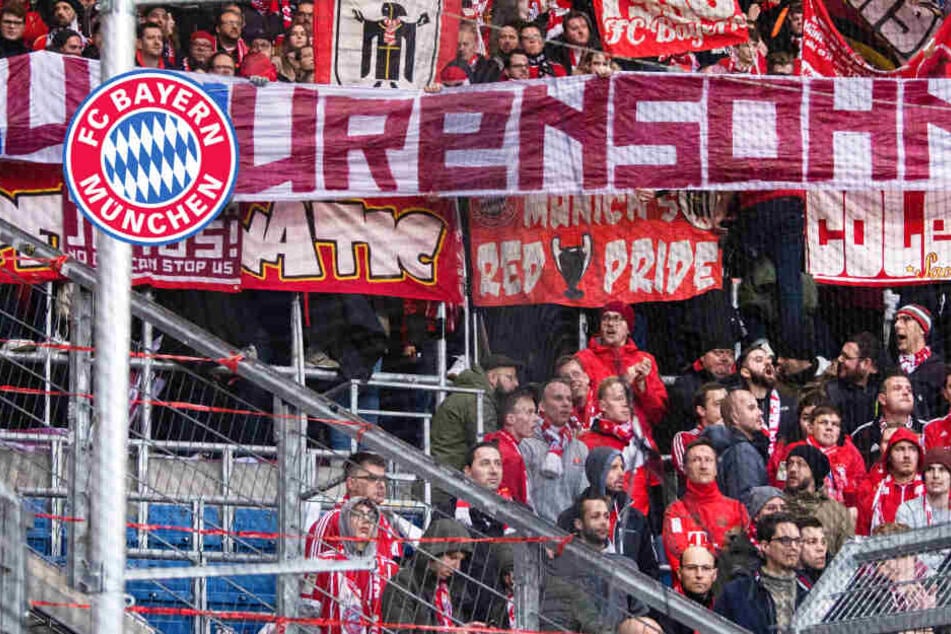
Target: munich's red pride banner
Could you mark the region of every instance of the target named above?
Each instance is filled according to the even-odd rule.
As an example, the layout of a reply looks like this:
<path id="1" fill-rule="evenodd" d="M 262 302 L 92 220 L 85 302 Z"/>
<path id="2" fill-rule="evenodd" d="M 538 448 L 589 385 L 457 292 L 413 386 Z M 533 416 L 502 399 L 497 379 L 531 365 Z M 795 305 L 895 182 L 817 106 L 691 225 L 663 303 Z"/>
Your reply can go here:
<path id="1" fill-rule="evenodd" d="M 699 51 L 734 45 L 748 40 L 747 23 L 739 3 L 734 0 L 594 0 L 595 13 L 599 24 L 605 50 L 615 56 L 633 58 L 669 55 L 692 51 Z"/>
<path id="2" fill-rule="evenodd" d="M 243 205 L 244 245 L 242 256 L 242 287 L 299 291 L 372 294 L 462 303 L 462 243 L 453 200 L 398 198 L 306 203 L 292 202 Z"/>
<path id="3" fill-rule="evenodd" d="M 523 198 L 473 200 L 470 206 L 471 259 L 473 274 L 472 293 L 476 306 L 492 306 L 549 303 L 594 308 L 616 299 L 627 303 L 682 300 L 722 286 L 721 257 L 716 234 L 704 228 L 703 220 L 692 216 L 677 194 L 665 194 L 646 203 L 634 195 L 596 196 L 534 196 Z"/>

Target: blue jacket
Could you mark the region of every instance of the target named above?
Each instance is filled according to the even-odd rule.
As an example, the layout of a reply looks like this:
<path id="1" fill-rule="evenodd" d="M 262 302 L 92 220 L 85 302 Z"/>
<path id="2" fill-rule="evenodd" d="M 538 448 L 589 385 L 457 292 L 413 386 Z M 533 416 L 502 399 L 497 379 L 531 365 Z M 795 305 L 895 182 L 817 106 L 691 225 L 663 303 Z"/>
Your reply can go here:
<path id="1" fill-rule="evenodd" d="M 751 575 L 742 574 L 727 584 L 714 604 L 714 611 L 740 626 L 749 630 L 755 634 L 776 634 L 776 619 L 774 602 L 769 592 L 763 584 L 760 570 L 756 569 Z M 807 578 L 797 573 L 796 582 L 796 608 L 801 604 L 811 587 Z"/>
<path id="2" fill-rule="evenodd" d="M 722 426 L 710 426 L 705 429 L 702 435 L 711 440 L 718 454 L 718 485 L 723 495 L 744 502 L 751 488 L 768 484 L 765 460 L 757 447 L 738 430 Z"/>

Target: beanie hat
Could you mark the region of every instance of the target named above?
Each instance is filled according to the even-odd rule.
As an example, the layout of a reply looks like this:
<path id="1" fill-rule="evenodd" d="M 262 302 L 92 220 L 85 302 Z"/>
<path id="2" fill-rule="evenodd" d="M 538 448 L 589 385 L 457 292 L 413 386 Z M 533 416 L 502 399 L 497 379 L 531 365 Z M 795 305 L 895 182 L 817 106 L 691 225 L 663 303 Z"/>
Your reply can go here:
<path id="1" fill-rule="evenodd" d="M 928 451 L 925 455 L 923 463 L 923 467 L 925 470 L 930 466 L 934 464 L 939 464 L 943 466 L 951 473 L 951 449 L 944 447 L 934 447 Z"/>
<path id="2" fill-rule="evenodd" d="M 634 328 L 635 313 L 633 308 L 631 305 L 615 300 L 605 305 L 600 312 L 600 316 L 602 320 L 606 312 L 615 312 L 620 314 L 624 319 L 627 324 L 629 332 L 633 332 Z"/>
<path id="3" fill-rule="evenodd" d="M 209 32 L 205 30 L 199 30 L 192 33 L 190 37 L 190 41 L 203 40 L 207 41 L 212 47 L 217 47 L 217 41 L 214 35 Z"/>
<path id="4" fill-rule="evenodd" d="M 750 518 L 754 518 L 762 510 L 766 503 L 775 498 L 783 498 L 785 494 L 779 489 L 772 486 L 758 486 L 750 489 L 745 500 L 745 504 Z"/>
<path id="5" fill-rule="evenodd" d="M 830 471 L 830 463 L 828 459 L 822 451 L 808 444 L 803 444 L 797 446 L 791 450 L 787 456 L 787 460 L 794 456 L 800 457 L 809 465 L 816 488 L 817 489 L 821 488 L 825 479 Z"/>
<path id="6" fill-rule="evenodd" d="M 246 54 L 240 66 L 239 75 L 246 78 L 255 76 L 267 78 L 271 82 L 277 81 L 277 72 L 273 64 L 266 54 L 259 52 L 255 52 Z"/>
<path id="7" fill-rule="evenodd" d="M 444 83 L 451 82 L 468 82 L 469 76 L 465 69 L 459 65 L 454 63 L 451 63 L 445 67 L 440 74 L 440 81 Z"/>
<path id="8" fill-rule="evenodd" d="M 917 322 L 922 329 L 924 336 L 928 334 L 932 326 L 932 319 L 930 311 L 926 308 L 918 304 L 908 304 L 898 309 L 897 316 L 905 315 Z"/>

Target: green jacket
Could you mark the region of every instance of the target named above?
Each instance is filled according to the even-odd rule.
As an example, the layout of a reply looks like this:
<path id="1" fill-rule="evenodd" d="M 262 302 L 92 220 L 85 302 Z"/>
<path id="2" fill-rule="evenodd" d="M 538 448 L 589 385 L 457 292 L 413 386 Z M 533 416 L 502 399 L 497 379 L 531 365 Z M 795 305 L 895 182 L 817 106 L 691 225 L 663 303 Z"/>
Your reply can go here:
<path id="1" fill-rule="evenodd" d="M 823 492 L 807 492 L 803 491 L 792 495 L 786 493 L 787 512 L 797 518 L 808 516 L 814 516 L 822 523 L 828 546 L 829 557 L 834 557 L 839 551 L 844 543 L 855 535 L 855 524 L 845 506 L 830 498 Z"/>
<path id="2" fill-rule="evenodd" d="M 440 463 L 461 470 L 468 450 L 476 444 L 477 416 L 476 395 L 464 393 L 452 393 L 443 402 L 435 412 L 431 425 L 431 449 L 433 457 Z M 494 390 L 488 381 L 485 371 L 478 366 L 460 373 L 453 383 L 453 387 L 482 389 L 486 391 L 483 397 L 483 409 L 484 433 L 488 434 L 497 430 L 497 412 Z"/>

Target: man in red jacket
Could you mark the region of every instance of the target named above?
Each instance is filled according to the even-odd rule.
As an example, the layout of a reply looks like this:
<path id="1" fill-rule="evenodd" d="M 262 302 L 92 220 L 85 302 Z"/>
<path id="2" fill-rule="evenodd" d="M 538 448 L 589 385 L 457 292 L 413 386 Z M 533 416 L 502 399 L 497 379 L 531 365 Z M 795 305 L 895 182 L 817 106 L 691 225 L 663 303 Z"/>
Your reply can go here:
<path id="1" fill-rule="evenodd" d="M 650 353 L 640 350 L 630 338 L 634 320 L 634 312 L 631 306 L 618 301 L 613 301 L 602 307 L 600 335 L 590 339 L 588 348 L 579 352 L 576 357 L 593 385 L 599 385 L 608 376 L 618 376 L 632 387 L 636 409 L 641 419 L 647 422 L 645 433 L 652 438 L 651 428 L 663 418 L 667 409 L 667 391 L 659 375 L 656 359 Z"/>
<path id="2" fill-rule="evenodd" d="M 530 507 L 532 506 L 526 465 L 518 445 L 523 440 L 533 436 L 535 423 L 538 417 L 533 394 L 530 390 L 520 389 L 507 396 L 503 402 L 499 417 L 500 427 L 498 431 L 485 436 L 484 441 L 497 443 L 501 455 L 503 468 L 502 483 L 511 493 L 513 500 Z"/>
<path id="3" fill-rule="evenodd" d="M 685 454 L 686 492 L 682 498 L 672 503 L 666 510 L 663 525 L 663 541 L 665 550 L 674 578 L 678 578 L 681 556 L 689 546 L 703 546 L 718 555 L 725 542 L 727 532 L 734 528 L 745 529 L 749 523 L 748 513 L 743 504 L 722 494 L 717 485 L 717 454 L 711 442 L 704 437 L 688 445 Z"/>
<path id="4" fill-rule="evenodd" d="M 922 460 L 922 452 L 917 433 L 900 426 L 890 438 L 886 449 L 882 455 L 882 464 L 886 473 L 885 477 L 877 482 L 871 478 L 866 480 L 859 498 L 859 511 L 856 534 L 868 535 L 872 529 L 882 524 L 894 522 L 898 507 L 905 502 L 925 494 L 925 486 L 920 471 Z"/>
<path id="5" fill-rule="evenodd" d="M 930 421 L 924 428 L 924 445 L 925 451 L 929 451 L 934 448 L 945 447 L 951 447 L 951 412 L 947 416 Z M 941 393 L 946 402 L 951 403 L 951 365 L 945 365 L 945 377 Z"/>

